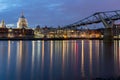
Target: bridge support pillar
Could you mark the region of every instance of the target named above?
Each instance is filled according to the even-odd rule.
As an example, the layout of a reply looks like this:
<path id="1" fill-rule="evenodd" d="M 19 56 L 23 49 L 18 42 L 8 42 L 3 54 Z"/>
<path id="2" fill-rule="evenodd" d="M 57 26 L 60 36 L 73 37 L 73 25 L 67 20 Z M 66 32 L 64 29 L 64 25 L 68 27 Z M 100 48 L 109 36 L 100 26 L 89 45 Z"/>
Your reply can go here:
<path id="1" fill-rule="evenodd" d="M 105 41 L 103 42 L 112 42 L 114 37 L 113 35 L 113 31 L 112 28 L 105 28 L 103 40 Z"/>

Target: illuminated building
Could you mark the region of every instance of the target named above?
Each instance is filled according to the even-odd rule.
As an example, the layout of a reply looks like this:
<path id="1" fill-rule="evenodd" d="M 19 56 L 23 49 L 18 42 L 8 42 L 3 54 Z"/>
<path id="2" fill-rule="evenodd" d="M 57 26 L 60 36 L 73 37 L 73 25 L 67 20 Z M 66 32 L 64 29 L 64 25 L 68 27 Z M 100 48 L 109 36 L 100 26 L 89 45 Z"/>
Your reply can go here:
<path id="1" fill-rule="evenodd" d="M 6 37 L 8 34 L 8 27 L 7 29 L 4 21 L 3 19 L 0 24 L 0 37 Z"/>
<path id="2" fill-rule="evenodd" d="M 28 28 L 28 23 L 26 17 L 25 19 L 23 12 L 17 23 L 17 28 Z"/>
<path id="3" fill-rule="evenodd" d="M 18 21 L 17 26 L 17 28 L 7 28 L 3 19 L 2 22 L 0 24 L 0 38 L 6 37 L 7 38 L 14 38 L 25 37 L 23 38 L 28 37 L 33 37 L 34 35 L 34 30 L 33 30 L 29 28 L 28 29 L 28 24 L 26 19 L 25 18 L 23 14 L 22 14 Z"/>
<path id="4" fill-rule="evenodd" d="M 13 37 L 17 37 L 15 38 L 20 37 L 33 37 L 34 33 L 35 32 L 31 29 L 27 29 L 23 28 L 19 29 L 15 28 L 12 29 L 11 27 L 9 30 L 9 32 L 12 36 Z M 10 31 L 10 29 L 11 29 L 11 30 Z M 9 36 L 8 35 L 8 37 L 9 37 Z"/>
<path id="5" fill-rule="evenodd" d="M 0 28 L 6 28 L 6 26 L 4 20 L 2 20 L 0 24 Z"/>

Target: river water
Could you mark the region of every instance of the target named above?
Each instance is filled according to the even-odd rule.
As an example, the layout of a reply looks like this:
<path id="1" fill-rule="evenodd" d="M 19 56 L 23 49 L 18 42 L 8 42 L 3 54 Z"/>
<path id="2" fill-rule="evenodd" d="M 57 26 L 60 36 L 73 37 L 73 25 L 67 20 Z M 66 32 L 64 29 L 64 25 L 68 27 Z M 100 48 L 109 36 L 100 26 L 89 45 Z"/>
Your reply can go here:
<path id="1" fill-rule="evenodd" d="M 0 80 L 48 80 L 80 80 L 84 79 L 86 80 L 96 78 L 105 78 L 116 77 L 120 76 L 120 41 L 118 40 L 113 41 L 115 42 L 107 42 L 107 43 L 102 40 L 66 40 L 54 41 L 50 40 L 52 41 L 0 41 Z"/>

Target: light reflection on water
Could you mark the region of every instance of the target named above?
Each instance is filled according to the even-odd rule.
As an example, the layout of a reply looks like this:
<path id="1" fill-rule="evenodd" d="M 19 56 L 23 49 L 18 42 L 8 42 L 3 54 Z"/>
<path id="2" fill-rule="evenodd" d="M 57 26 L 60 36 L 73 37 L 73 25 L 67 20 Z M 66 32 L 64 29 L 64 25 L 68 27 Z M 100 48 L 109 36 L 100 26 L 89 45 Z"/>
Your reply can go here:
<path id="1" fill-rule="evenodd" d="M 120 41 L 115 40 L 113 43 L 105 43 L 104 41 L 100 40 L 64 40 L 62 41 L 0 41 L 0 79 L 2 79 L 25 80 L 72 80 L 89 79 L 100 77 L 104 78 L 115 77 L 120 76 Z"/>

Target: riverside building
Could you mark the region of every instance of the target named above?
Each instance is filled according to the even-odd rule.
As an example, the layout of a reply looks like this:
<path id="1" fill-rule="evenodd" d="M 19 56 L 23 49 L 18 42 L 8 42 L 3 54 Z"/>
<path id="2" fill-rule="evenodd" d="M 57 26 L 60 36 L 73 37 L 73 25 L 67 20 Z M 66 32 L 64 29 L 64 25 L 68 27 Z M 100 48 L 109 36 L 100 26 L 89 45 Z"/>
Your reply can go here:
<path id="1" fill-rule="evenodd" d="M 16 38 L 27 37 L 25 38 L 29 37 L 33 37 L 34 33 L 34 30 L 33 30 L 28 27 L 28 23 L 26 17 L 25 19 L 23 12 L 22 14 L 18 20 L 17 24 L 17 28 L 7 28 L 3 19 L 2 22 L 0 24 L 0 37 L 12 38 Z"/>

